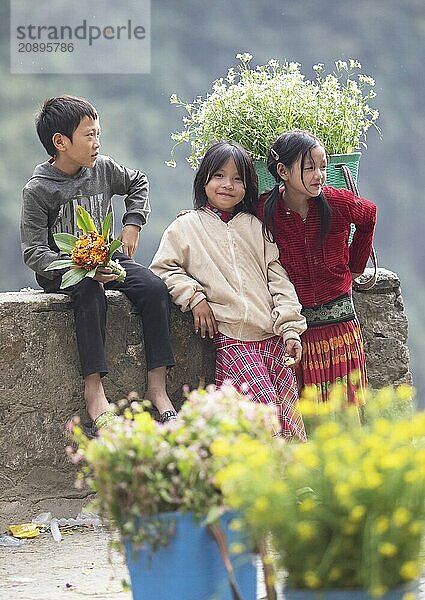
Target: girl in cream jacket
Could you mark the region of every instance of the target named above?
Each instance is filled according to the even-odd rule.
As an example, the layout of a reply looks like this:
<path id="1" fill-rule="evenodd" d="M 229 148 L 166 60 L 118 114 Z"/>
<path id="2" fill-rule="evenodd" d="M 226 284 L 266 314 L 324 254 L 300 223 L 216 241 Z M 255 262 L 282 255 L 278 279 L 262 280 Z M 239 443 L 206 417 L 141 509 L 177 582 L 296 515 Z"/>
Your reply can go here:
<path id="1" fill-rule="evenodd" d="M 216 351 L 216 384 L 219 388 L 224 381 L 231 382 L 238 390 L 248 394 L 252 400 L 275 406 L 279 424 L 276 434 L 288 437 L 295 436 L 304 441 L 305 435 L 302 419 L 297 410 L 298 393 L 293 371 L 289 366 L 298 364 L 301 357 L 300 334 L 307 328 L 294 288 L 280 262 L 277 246 L 263 237 L 261 222 L 254 216 L 257 193 L 257 178 L 251 159 L 243 148 L 237 144 L 221 142 L 209 148 L 201 163 L 194 180 L 194 209 L 180 216 L 165 230 L 150 269 L 166 283 L 173 302 L 184 312 L 192 310 L 196 332 L 213 339 Z"/>

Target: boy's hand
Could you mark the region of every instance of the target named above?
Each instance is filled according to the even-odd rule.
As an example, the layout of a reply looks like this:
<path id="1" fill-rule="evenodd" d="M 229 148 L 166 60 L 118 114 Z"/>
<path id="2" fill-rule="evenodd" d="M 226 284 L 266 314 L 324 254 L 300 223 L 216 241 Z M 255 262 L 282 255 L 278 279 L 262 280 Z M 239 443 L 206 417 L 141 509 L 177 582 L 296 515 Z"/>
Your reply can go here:
<path id="1" fill-rule="evenodd" d="M 213 338 L 215 333 L 218 333 L 217 323 L 216 322 L 212 311 L 207 301 L 203 298 L 192 310 L 193 315 L 194 319 L 195 333 L 201 332 L 201 337 L 205 338 L 208 333 L 210 338 Z"/>
<path id="2" fill-rule="evenodd" d="M 115 274 L 113 274 L 111 269 L 108 267 L 98 267 L 97 271 L 93 279 L 101 283 L 108 283 L 116 280 L 119 276 Z"/>
<path id="3" fill-rule="evenodd" d="M 300 362 L 302 354 L 302 348 L 301 344 L 298 340 L 294 339 L 288 339 L 285 344 L 285 355 L 294 359 L 293 367 L 295 366 Z"/>
<path id="4" fill-rule="evenodd" d="M 122 240 L 123 252 L 131 258 L 133 257 L 136 251 L 138 244 L 140 232 L 140 228 L 136 225 L 125 225 L 117 239 Z"/>

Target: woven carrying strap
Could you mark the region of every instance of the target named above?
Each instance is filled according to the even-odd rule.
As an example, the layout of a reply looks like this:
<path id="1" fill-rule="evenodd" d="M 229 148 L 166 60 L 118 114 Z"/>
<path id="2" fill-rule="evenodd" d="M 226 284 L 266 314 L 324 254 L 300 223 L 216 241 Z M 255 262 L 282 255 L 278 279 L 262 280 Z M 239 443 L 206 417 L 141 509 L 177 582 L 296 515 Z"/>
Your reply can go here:
<path id="1" fill-rule="evenodd" d="M 356 281 L 356 285 L 359 290 L 368 290 L 374 286 L 377 280 L 378 274 L 378 264 L 376 252 L 374 247 L 372 246 L 370 257 L 374 270 L 371 276 L 366 280 L 362 282 Z M 345 180 L 347 188 L 351 191 L 357 196 L 359 196 L 358 188 L 352 176 L 350 169 L 344 164 L 342 164 L 337 166 L 342 170 Z"/>

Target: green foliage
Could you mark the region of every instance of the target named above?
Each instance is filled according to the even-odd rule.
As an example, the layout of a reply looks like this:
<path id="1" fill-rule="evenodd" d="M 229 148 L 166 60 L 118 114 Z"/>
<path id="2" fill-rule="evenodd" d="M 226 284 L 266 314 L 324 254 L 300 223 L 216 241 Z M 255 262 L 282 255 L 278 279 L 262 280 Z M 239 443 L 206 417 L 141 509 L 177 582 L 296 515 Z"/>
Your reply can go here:
<path id="1" fill-rule="evenodd" d="M 91 232 L 98 233 L 95 225 L 91 216 L 82 206 L 78 205 L 76 208 L 76 223 L 78 228 L 81 229 L 84 234 Z M 110 225 L 111 217 L 107 214 L 104 221 L 102 225 L 102 231 L 108 227 L 108 221 Z"/>

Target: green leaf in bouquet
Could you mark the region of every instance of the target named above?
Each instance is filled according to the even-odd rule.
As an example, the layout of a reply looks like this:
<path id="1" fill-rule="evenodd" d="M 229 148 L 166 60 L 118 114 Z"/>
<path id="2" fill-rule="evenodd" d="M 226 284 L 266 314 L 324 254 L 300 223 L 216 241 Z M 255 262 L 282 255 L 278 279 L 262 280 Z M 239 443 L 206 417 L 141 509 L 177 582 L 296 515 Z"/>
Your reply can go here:
<path id="1" fill-rule="evenodd" d="M 76 269 L 71 269 L 62 276 L 62 279 L 60 289 L 64 289 L 72 285 L 75 285 L 81 281 L 87 274 L 87 270 L 83 268 L 74 268 Z"/>
<path id="2" fill-rule="evenodd" d="M 74 262 L 70 259 L 59 259 L 61 260 L 56 260 L 51 263 L 45 270 L 48 271 L 58 269 L 60 269 L 73 266 Z"/>
<path id="3" fill-rule="evenodd" d="M 53 235 L 56 244 L 61 251 L 71 254 L 78 239 L 77 237 L 71 234 L 67 233 L 56 233 Z"/>
<path id="4" fill-rule="evenodd" d="M 110 245 L 109 248 L 108 255 L 108 259 L 110 259 L 114 253 L 122 244 L 123 243 L 119 240 L 113 240 Z"/>
<path id="5" fill-rule="evenodd" d="M 97 272 L 97 265 L 95 268 L 89 271 L 86 271 L 86 277 L 94 278 Z"/>
<path id="6" fill-rule="evenodd" d="M 88 212 L 81 206 L 77 205 L 76 209 L 77 221 L 77 227 L 83 231 L 83 233 L 95 232 L 98 233 L 95 225 L 92 218 Z"/>
<path id="7" fill-rule="evenodd" d="M 106 216 L 103 222 L 102 227 L 102 235 L 106 242 L 108 241 L 111 226 L 112 218 L 112 212 L 109 212 Z"/>

